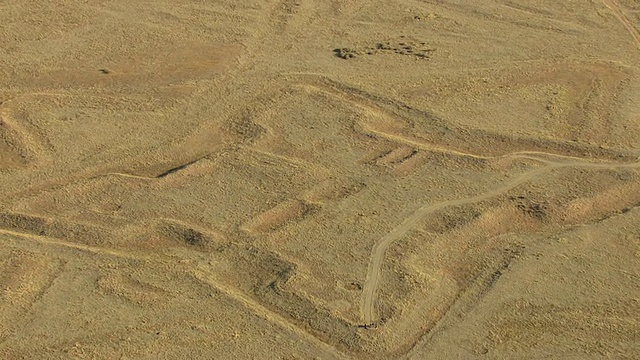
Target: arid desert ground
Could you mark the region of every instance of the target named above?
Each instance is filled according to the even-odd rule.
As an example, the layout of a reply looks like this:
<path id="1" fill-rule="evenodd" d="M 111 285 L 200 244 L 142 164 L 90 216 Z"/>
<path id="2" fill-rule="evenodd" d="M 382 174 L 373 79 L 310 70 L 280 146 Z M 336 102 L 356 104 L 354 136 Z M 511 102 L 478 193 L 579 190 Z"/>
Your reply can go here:
<path id="1" fill-rule="evenodd" d="M 640 356 L 640 0 L 366 0 L 0 1 L 0 358 L 9 359 L 633 359 Z"/>

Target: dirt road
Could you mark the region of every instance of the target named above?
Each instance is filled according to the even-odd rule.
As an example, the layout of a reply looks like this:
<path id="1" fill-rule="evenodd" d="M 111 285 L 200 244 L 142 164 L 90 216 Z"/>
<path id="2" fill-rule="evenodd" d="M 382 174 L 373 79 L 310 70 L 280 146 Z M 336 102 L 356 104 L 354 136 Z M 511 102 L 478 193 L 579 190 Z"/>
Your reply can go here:
<path id="1" fill-rule="evenodd" d="M 632 168 L 640 168 L 640 163 L 622 164 L 609 164 L 580 161 L 564 158 L 563 160 L 553 161 L 528 155 L 510 155 L 506 157 L 533 159 L 546 165 L 532 171 L 527 172 L 519 176 L 505 185 L 477 196 L 446 201 L 434 204 L 426 204 L 415 211 L 400 224 L 386 235 L 378 240 L 374 246 L 368 268 L 367 277 L 364 283 L 361 304 L 361 312 L 364 324 L 368 326 L 375 325 L 379 319 L 375 307 L 377 290 L 380 286 L 380 280 L 385 253 L 392 243 L 405 235 L 420 221 L 433 212 L 451 206 L 458 206 L 482 201 L 502 194 L 534 178 L 556 169 L 570 167 L 577 167 L 607 169 Z M 554 154 L 545 154 L 552 157 L 558 156 Z"/>

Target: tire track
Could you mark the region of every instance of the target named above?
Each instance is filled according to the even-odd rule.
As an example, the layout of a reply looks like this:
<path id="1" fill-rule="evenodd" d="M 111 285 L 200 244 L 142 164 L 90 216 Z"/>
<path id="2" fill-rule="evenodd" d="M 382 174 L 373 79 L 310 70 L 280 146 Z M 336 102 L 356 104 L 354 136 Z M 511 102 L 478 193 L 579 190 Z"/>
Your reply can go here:
<path id="1" fill-rule="evenodd" d="M 351 86 L 347 85 L 321 74 L 309 73 L 292 73 L 288 75 L 301 78 L 297 81 L 301 89 L 311 92 L 323 94 L 331 98 L 350 105 L 369 119 L 375 119 L 383 123 L 394 120 L 400 120 L 408 126 L 413 127 L 416 122 L 428 123 L 428 128 L 421 131 L 436 133 L 451 133 L 446 141 L 433 137 L 427 140 L 429 144 L 423 143 L 419 145 L 423 148 L 429 146 L 431 151 L 449 153 L 454 155 L 484 159 L 504 158 L 516 154 L 538 154 L 577 159 L 584 159 L 583 155 L 588 154 L 595 159 L 615 161 L 621 157 L 627 157 L 631 154 L 621 153 L 609 149 L 581 144 L 572 144 L 566 141 L 546 139 L 540 142 L 530 138 L 514 138 L 493 132 L 481 130 L 471 131 L 461 128 L 451 129 L 449 124 L 434 113 L 416 108 L 403 102 L 379 96 Z M 393 141 L 394 134 L 389 134 L 378 130 L 366 120 L 358 119 L 356 123 L 359 131 L 365 134 L 381 136 Z M 497 142 L 511 142 L 515 148 L 505 149 L 505 153 L 499 154 L 492 152 L 493 148 L 490 141 Z M 416 141 L 404 137 L 403 142 L 409 143 Z M 454 150 L 452 146 L 463 149 Z M 483 156 L 478 153 L 489 152 Z"/>
<path id="2" fill-rule="evenodd" d="M 0 126 L 3 126 L 9 135 L 13 137 L 17 144 L 26 154 L 28 158 L 26 162 L 32 163 L 46 159 L 46 160 L 50 159 L 48 151 L 51 147 L 49 143 L 40 135 L 28 130 L 18 122 L 13 119 L 10 109 L 4 105 L 13 100 L 12 98 L 2 101 L 0 99 Z"/>
<path id="3" fill-rule="evenodd" d="M 347 359 L 347 357 L 332 345 L 320 339 L 309 332 L 302 329 L 284 317 L 252 299 L 248 296 L 232 287 L 225 285 L 213 276 L 209 270 L 202 266 L 199 266 L 191 272 L 196 279 L 215 288 L 230 298 L 236 301 L 259 317 L 268 321 L 284 329 L 301 337 L 317 347 L 322 353 L 322 359 Z"/>
<path id="4" fill-rule="evenodd" d="M 149 257 L 136 256 L 125 252 L 98 247 L 64 241 L 42 236 L 5 229 L 0 229 L 0 235 L 6 235 L 11 237 L 25 239 L 37 242 L 42 244 L 63 247 L 83 251 L 88 253 L 114 257 L 122 259 L 140 261 L 149 261 Z"/>
<path id="5" fill-rule="evenodd" d="M 363 327 L 368 328 L 376 325 L 378 318 L 375 310 L 376 294 L 379 284 L 385 252 L 393 242 L 407 233 L 418 222 L 429 214 L 446 207 L 475 203 L 504 193 L 538 176 L 556 169 L 566 167 L 580 167 L 600 169 L 611 169 L 629 167 L 639 167 L 640 163 L 605 162 L 601 159 L 595 161 L 568 154 L 559 154 L 542 150 L 530 150 L 518 151 L 495 156 L 475 154 L 471 152 L 452 149 L 444 146 L 412 139 L 378 130 L 369 124 L 359 120 L 358 124 L 363 133 L 420 149 L 455 156 L 486 160 L 511 159 L 525 159 L 540 162 L 542 167 L 524 174 L 501 187 L 473 197 L 451 200 L 435 204 L 426 204 L 415 211 L 388 234 L 379 239 L 373 247 L 362 296 L 361 305 L 361 314 L 364 322 Z M 440 120 L 432 114 L 412 108 L 408 105 L 372 95 L 332 80 L 321 74 L 292 73 L 291 76 L 301 77 L 302 88 L 323 93 L 338 100 L 347 102 L 370 116 L 398 117 L 408 120 L 402 113 L 409 113 L 410 117 L 428 118 L 435 126 L 442 125 Z"/>
<path id="6" fill-rule="evenodd" d="M 560 167 L 559 165 L 548 165 L 522 175 L 506 185 L 483 194 L 473 197 L 451 200 L 433 204 L 427 204 L 418 209 L 389 233 L 378 240 L 373 248 L 366 279 L 364 283 L 361 306 L 361 311 L 365 326 L 374 326 L 377 320 L 377 315 L 375 310 L 376 294 L 379 286 L 385 252 L 394 241 L 403 236 L 417 224 L 421 220 L 426 216 L 445 207 L 456 206 L 473 203 L 488 199 L 505 192 L 535 177 Z"/>
<path id="7" fill-rule="evenodd" d="M 640 32 L 635 28 L 633 24 L 629 19 L 624 13 L 620 5 L 617 0 L 603 0 L 603 4 L 612 11 L 616 18 L 620 21 L 633 37 L 637 45 L 640 47 Z"/>
<path id="8" fill-rule="evenodd" d="M 195 268 L 189 268 L 185 270 L 189 272 L 198 280 L 211 286 L 219 291 L 232 300 L 237 302 L 257 316 L 275 324 L 280 327 L 298 335 L 313 344 L 323 352 L 323 358 L 346 359 L 346 356 L 329 344 L 322 341 L 311 334 L 301 329 L 280 315 L 268 309 L 241 292 L 231 287 L 225 285 L 210 275 L 210 271 L 200 265 Z M 145 263 L 154 262 L 163 262 L 162 258 L 155 256 L 141 256 L 122 251 L 68 242 L 62 240 L 4 229 L 0 229 L 0 236 L 5 236 L 33 241 L 41 244 L 60 247 L 77 250 L 92 254 L 117 258 L 121 260 L 131 260 Z"/>
<path id="9" fill-rule="evenodd" d="M 430 143 L 421 142 L 398 135 L 384 132 L 374 129 L 370 126 L 365 124 L 361 124 L 363 131 L 377 137 L 383 138 L 392 142 L 402 143 L 415 148 L 431 152 L 483 160 L 514 159 L 527 159 L 541 162 L 548 165 L 557 163 L 578 162 L 587 164 L 610 166 L 612 163 L 600 162 L 589 162 L 580 157 L 539 151 L 521 151 L 495 156 L 480 155 L 451 149 Z M 544 156 L 559 159 L 558 161 L 552 161 L 538 156 Z"/>
<path id="10" fill-rule="evenodd" d="M 426 204 L 415 211 L 389 233 L 378 240 L 373 247 L 366 278 L 363 288 L 361 307 L 361 312 L 365 327 L 375 327 L 378 317 L 375 308 L 377 297 L 377 291 L 380 286 L 380 280 L 385 252 L 393 242 L 406 234 L 421 220 L 428 215 L 438 210 L 448 207 L 476 203 L 502 194 L 536 177 L 557 169 L 568 167 L 578 167 L 608 169 L 631 168 L 640 168 L 640 163 L 615 164 L 607 163 L 595 163 L 554 154 L 535 152 L 536 155 L 544 155 L 558 157 L 564 160 L 555 161 L 524 154 L 508 154 L 500 158 L 523 158 L 542 162 L 545 166 L 523 174 L 503 186 L 479 195 L 466 198 L 450 200 L 434 204 Z M 396 139 L 396 135 L 391 135 Z"/>

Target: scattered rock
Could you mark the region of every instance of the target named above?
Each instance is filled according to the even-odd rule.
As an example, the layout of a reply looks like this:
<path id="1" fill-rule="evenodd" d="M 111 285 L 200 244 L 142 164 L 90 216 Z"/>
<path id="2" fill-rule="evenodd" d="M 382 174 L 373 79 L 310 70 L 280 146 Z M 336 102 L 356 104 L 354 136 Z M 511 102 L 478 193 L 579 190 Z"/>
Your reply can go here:
<path id="1" fill-rule="evenodd" d="M 417 58 L 424 59 L 429 58 L 431 53 L 436 50 L 434 48 L 427 46 L 426 42 L 422 41 L 410 41 L 404 36 L 400 36 L 399 41 L 392 41 L 378 42 L 371 46 L 367 46 L 360 49 L 346 48 L 340 48 L 334 49 L 335 56 L 345 59 L 351 59 L 358 55 L 372 55 L 383 54 L 385 53 L 398 55 L 413 56 Z"/>
<path id="2" fill-rule="evenodd" d="M 336 48 L 338 49 L 334 49 L 336 56 L 346 60 L 350 59 L 355 57 L 358 53 L 356 50 L 348 48 Z"/>

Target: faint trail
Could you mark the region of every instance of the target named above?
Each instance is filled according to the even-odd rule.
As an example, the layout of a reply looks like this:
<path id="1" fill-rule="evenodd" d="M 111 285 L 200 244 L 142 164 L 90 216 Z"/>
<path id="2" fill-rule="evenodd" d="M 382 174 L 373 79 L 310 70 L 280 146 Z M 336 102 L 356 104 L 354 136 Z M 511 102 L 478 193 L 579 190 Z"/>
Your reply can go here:
<path id="1" fill-rule="evenodd" d="M 146 180 L 157 180 L 157 177 L 153 177 L 141 176 L 127 173 L 115 172 L 111 172 L 103 174 L 102 174 L 90 177 L 89 179 L 93 179 L 103 177 L 111 176 L 129 178 L 133 179 Z"/>
<path id="2" fill-rule="evenodd" d="M 378 130 L 363 121 L 358 123 L 364 133 L 427 151 L 462 157 L 486 160 L 513 159 L 522 159 L 533 160 L 544 165 L 539 168 L 521 175 L 504 186 L 474 197 L 446 201 L 435 204 L 427 204 L 419 208 L 389 233 L 378 240 L 373 247 L 363 291 L 361 302 L 361 312 L 365 327 L 374 325 L 378 319 L 375 309 L 376 295 L 379 285 L 385 253 L 391 243 L 404 235 L 419 221 L 429 214 L 442 208 L 478 202 L 501 194 L 535 177 L 559 168 L 568 167 L 583 167 L 597 169 L 611 169 L 629 167 L 640 167 L 640 163 L 636 164 L 606 162 L 602 160 L 590 161 L 580 157 L 540 151 L 521 151 L 495 156 L 474 154 L 412 139 Z M 352 89 L 344 87 L 321 74 L 289 74 L 295 76 L 309 76 L 329 83 L 317 84 L 313 82 L 306 82 L 302 85 L 314 91 L 318 91 L 351 104 L 363 111 L 373 116 L 398 117 L 393 111 L 386 110 L 381 104 L 393 107 L 401 111 L 413 109 L 409 106 Z M 419 112 L 417 116 L 432 118 L 431 114 Z"/>
<path id="3" fill-rule="evenodd" d="M 399 119 L 411 126 L 417 119 L 428 120 L 435 128 L 448 129 L 447 122 L 430 112 L 413 107 L 403 102 L 387 98 L 345 85 L 322 74 L 308 73 L 290 73 L 288 75 L 302 78 L 299 85 L 305 90 L 323 94 L 342 102 L 352 105 L 369 118 L 376 118 L 384 123 L 392 119 Z M 569 144 L 565 142 L 551 143 L 543 146 L 532 144 L 524 138 L 524 142 L 516 139 L 521 148 L 531 148 L 536 149 L 531 151 L 522 151 L 497 155 L 488 155 L 474 154 L 449 148 L 445 145 L 438 144 L 433 140 L 429 143 L 425 143 L 375 129 L 375 125 L 371 124 L 366 120 L 359 119 L 355 121 L 359 127 L 354 131 L 359 131 L 368 135 L 372 134 L 393 141 L 400 141 L 406 144 L 431 151 L 466 157 L 481 159 L 494 159 L 511 157 L 516 154 L 527 155 L 542 155 L 556 158 L 577 159 L 584 161 L 584 157 L 577 157 L 581 154 L 595 150 L 603 153 L 593 156 L 597 159 L 616 159 L 612 156 L 626 156 L 630 154 L 612 154 L 612 149 L 597 148 L 587 145 Z M 453 130 L 457 135 L 453 141 L 469 142 L 469 139 L 465 138 L 461 129 Z M 555 153 L 547 152 L 549 146 L 557 148 L 557 145 L 569 145 L 568 149 L 559 148 Z M 498 135 L 490 132 L 482 131 L 474 136 L 484 136 L 493 137 Z M 504 137 L 498 136 L 495 141 L 507 141 Z"/>
<path id="4" fill-rule="evenodd" d="M 243 293 L 230 286 L 224 284 L 213 276 L 206 267 L 200 266 L 191 272 L 197 279 L 215 288 L 230 298 L 238 302 L 244 307 L 250 310 L 259 317 L 279 326 L 303 338 L 316 346 L 323 352 L 321 358 L 326 359 L 345 359 L 349 358 L 331 345 L 321 340 L 305 330 L 299 328 L 284 317 L 262 305 Z"/>
<path id="5" fill-rule="evenodd" d="M 456 206 L 479 202 L 504 193 L 538 176 L 556 169 L 567 167 L 579 167 L 609 169 L 628 168 L 640 168 L 640 163 L 621 164 L 599 163 L 588 162 L 551 154 L 541 153 L 545 155 L 561 157 L 562 161 L 554 161 L 521 154 L 511 154 L 501 157 L 525 158 L 539 161 L 547 165 L 523 174 L 503 186 L 477 196 L 446 201 L 434 204 L 426 204 L 418 209 L 390 232 L 378 240 L 373 248 L 363 289 L 361 308 L 364 324 L 368 326 L 374 325 L 378 319 L 375 309 L 375 305 L 377 298 L 376 294 L 379 286 L 385 252 L 393 242 L 406 234 L 421 220 L 426 216 L 445 207 Z"/>
<path id="6" fill-rule="evenodd" d="M 23 196 L 36 194 L 40 192 L 58 189 L 67 185 L 87 180 L 91 180 L 104 177 L 117 177 L 149 181 L 162 179 L 172 174 L 177 173 L 203 160 L 210 160 L 214 153 L 205 153 L 183 164 L 166 169 L 157 175 L 149 176 L 139 175 L 123 172 L 113 171 L 115 166 L 103 166 L 92 168 L 82 171 L 76 173 L 66 177 L 44 182 L 34 186 L 30 187 L 11 193 L 3 194 L 5 200 L 23 197 Z"/>
<path id="7" fill-rule="evenodd" d="M 22 148 L 29 153 L 30 156 L 40 160 L 47 155 L 45 144 L 49 145 L 48 142 L 38 135 L 31 132 L 24 128 L 19 122 L 15 121 L 11 116 L 9 109 L 2 105 L 4 105 L 14 99 L 8 99 L 0 102 L 0 124 L 4 124 L 11 134 Z"/>
<path id="8" fill-rule="evenodd" d="M 612 11 L 613 13 L 629 32 L 632 36 L 639 47 L 640 45 L 640 32 L 635 28 L 633 24 L 629 19 L 624 13 L 621 8 L 617 0 L 603 0 L 604 5 Z"/>
<path id="9" fill-rule="evenodd" d="M 398 135 L 388 133 L 376 130 L 365 124 L 362 125 L 363 130 L 373 135 L 395 142 L 401 143 L 419 149 L 427 151 L 441 153 L 463 157 L 486 160 L 495 160 L 511 158 L 527 159 L 541 162 L 547 164 L 565 163 L 575 161 L 581 164 L 587 164 L 588 162 L 582 158 L 573 156 L 537 151 L 521 151 L 495 156 L 488 156 L 473 154 L 441 147 L 434 144 L 421 142 Z M 592 162 L 593 165 L 601 165 L 610 166 L 612 163 L 604 162 Z M 538 156 L 544 156 L 559 159 L 558 161 L 552 161 Z"/>
<path id="10" fill-rule="evenodd" d="M 366 279 L 363 287 L 363 291 L 361 309 L 365 325 L 373 325 L 377 320 L 375 309 L 376 293 L 379 286 L 383 260 L 386 251 L 392 242 L 406 234 L 412 228 L 423 218 L 427 215 L 443 208 L 451 206 L 455 206 L 478 202 L 500 194 L 513 188 L 529 180 L 538 175 L 551 171 L 552 169 L 560 167 L 560 165 L 549 165 L 524 174 L 520 176 L 506 185 L 483 194 L 474 197 L 452 200 L 434 204 L 427 204 L 418 209 L 395 228 L 391 232 L 379 239 L 373 248 Z"/>
<path id="11" fill-rule="evenodd" d="M 128 253 L 110 249 L 86 245 L 78 243 L 73 243 L 46 237 L 15 231 L 3 229 L 0 229 L 0 235 L 7 235 L 38 242 L 43 244 L 50 245 L 60 246 L 68 248 L 75 249 L 91 253 L 116 257 L 124 259 L 144 261 L 148 260 L 148 258 L 133 255 Z"/>
<path id="12" fill-rule="evenodd" d="M 244 294 L 213 279 L 207 272 L 198 269 L 193 272 L 196 277 L 219 290 L 228 297 L 240 303 L 246 308 L 254 312 L 257 316 L 274 323 L 304 338 L 314 344 L 324 352 L 324 358 L 346 359 L 346 357 L 336 349 L 330 345 L 325 343 L 308 333 L 298 328 L 281 316 L 267 309 Z M 7 235 L 11 237 L 29 240 L 48 245 L 59 246 L 84 251 L 89 253 L 115 257 L 122 259 L 139 261 L 162 260 L 158 258 L 139 256 L 125 252 L 81 244 L 67 242 L 46 237 L 9 230 L 0 229 L 0 235 Z"/>

